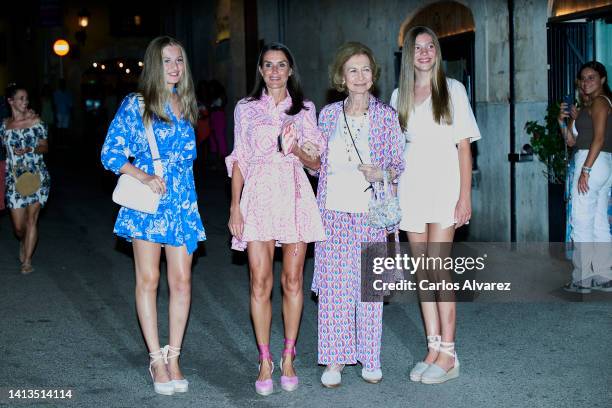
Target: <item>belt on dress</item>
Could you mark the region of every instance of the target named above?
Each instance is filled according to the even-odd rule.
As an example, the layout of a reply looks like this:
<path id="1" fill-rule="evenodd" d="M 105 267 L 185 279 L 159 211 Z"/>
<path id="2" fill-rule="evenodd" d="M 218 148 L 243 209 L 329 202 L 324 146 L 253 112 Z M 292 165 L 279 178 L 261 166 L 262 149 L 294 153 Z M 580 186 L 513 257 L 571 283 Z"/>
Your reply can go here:
<path id="1" fill-rule="evenodd" d="M 297 157 L 293 158 L 286 156 L 282 155 L 282 153 L 271 154 L 273 155 L 260 156 L 256 156 L 249 159 L 247 165 L 258 164 L 264 164 L 268 165 L 271 164 L 285 164 L 285 163 L 297 165 L 302 165 Z"/>

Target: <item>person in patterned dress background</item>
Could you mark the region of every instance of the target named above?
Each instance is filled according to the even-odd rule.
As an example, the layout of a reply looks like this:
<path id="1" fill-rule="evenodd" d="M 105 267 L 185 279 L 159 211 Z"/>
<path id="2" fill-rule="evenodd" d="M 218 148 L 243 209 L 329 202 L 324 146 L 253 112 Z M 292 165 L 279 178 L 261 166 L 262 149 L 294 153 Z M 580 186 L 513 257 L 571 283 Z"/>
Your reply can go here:
<path id="1" fill-rule="evenodd" d="M 380 355 L 382 331 L 382 302 L 361 302 L 361 242 L 387 242 L 387 230 L 372 227 L 367 224 L 368 205 L 371 197 L 369 184 L 383 180 L 383 171 L 390 171 L 392 181 L 403 171 L 404 163 L 402 157 L 404 142 L 396 113 L 393 109 L 370 94 L 370 90 L 378 76 L 379 70 L 372 52 L 367 46 L 359 43 L 347 43 L 338 49 L 330 73 L 332 86 L 340 92 L 349 93 L 345 100 L 328 105 L 322 109 L 318 120 L 324 142 L 317 193 L 317 200 L 328 240 L 315 243 L 315 267 L 312 289 L 318 296 L 318 362 L 327 366 L 321 378 L 322 384 L 327 387 L 335 387 L 341 384 L 341 373 L 345 364 L 362 363 L 362 377 L 366 382 L 377 383 L 382 379 Z"/>
<path id="2" fill-rule="evenodd" d="M 196 122 L 198 114 L 194 88 L 184 48 L 176 39 L 165 36 L 152 40 L 145 53 L 144 65 L 139 84 L 139 94 L 128 95 L 122 102 L 109 128 L 101 153 L 101 159 L 105 169 L 135 177 L 156 193 L 162 194 L 157 212 L 149 214 L 122 207 L 119 212 L 114 229 L 115 234 L 132 242 L 136 275 L 136 303 L 139 320 L 151 359 L 150 368 L 155 392 L 167 395 L 188 391 L 188 384 L 179 367 L 178 360 L 191 304 L 191 269 L 193 254 L 200 242 L 206 238 L 198 207 L 193 175 L 193 162 L 196 156 L 196 144 L 193 126 Z M 159 264 L 162 246 L 165 250 L 169 290 L 169 344 L 161 349 L 157 327 L 157 291 L 160 275 Z M 152 157 L 145 132 L 145 126 L 151 126 L 158 146 L 163 170 L 163 178 L 154 174 Z M 127 161 L 130 156 L 135 158 L 133 162 Z"/>
<path id="3" fill-rule="evenodd" d="M 43 154 L 48 152 L 47 131 L 45 124 L 28 110 L 28 93 L 24 88 L 16 84 L 10 84 L 5 92 L 7 102 L 11 109 L 11 116 L 4 121 L 0 127 L 0 137 L 5 147 L 7 156 L 5 169 L 6 203 L 10 211 L 11 218 L 15 233 L 20 242 L 19 253 L 19 259 L 21 263 L 20 273 L 27 274 L 33 272 L 32 259 L 38 239 L 38 220 L 40 211 L 48 199 L 50 188 L 50 177 L 43 159 Z M 41 183 L 37 191 L 27 196 L 23 196 L 16 190 L 16 179 L 27 171 L 40 175 Z"/>

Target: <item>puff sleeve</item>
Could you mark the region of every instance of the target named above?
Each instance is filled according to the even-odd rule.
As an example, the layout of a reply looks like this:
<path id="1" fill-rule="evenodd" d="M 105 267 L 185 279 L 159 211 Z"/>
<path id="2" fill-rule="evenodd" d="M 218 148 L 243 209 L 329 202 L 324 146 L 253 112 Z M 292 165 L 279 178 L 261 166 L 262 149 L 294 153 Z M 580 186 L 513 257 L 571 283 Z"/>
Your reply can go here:
<path id="1" fill-rule="evenodd" d="M 106 169 L 118 174 L 121 167 L 127 162 L 129 157 L 133 155 L 130 148 L 133 139 L 138 131 L 138 128 L 142 121 L 139 114 L 138 98 L 132 94 L 124 98 L 116 114 L 109 127 L 101 152 L 101 162 Z"/>
<path id="2" fill-rule="evenodd" d="M 234 163 L 237 163 L 243 177 L 246 178 L 248 169 L 248 162 L 250 155 L 249 141 L 247 135 L 247 130 L 248 128 L 246 122 L 247 118 L 246 109 L 246 103 L 242 100 L 238 102 L 234 111 L 234 148 L 230 155 L 225 158 L 225 163 L 227 168 L 228 176 L 232 178 L 232 174 Z"/>

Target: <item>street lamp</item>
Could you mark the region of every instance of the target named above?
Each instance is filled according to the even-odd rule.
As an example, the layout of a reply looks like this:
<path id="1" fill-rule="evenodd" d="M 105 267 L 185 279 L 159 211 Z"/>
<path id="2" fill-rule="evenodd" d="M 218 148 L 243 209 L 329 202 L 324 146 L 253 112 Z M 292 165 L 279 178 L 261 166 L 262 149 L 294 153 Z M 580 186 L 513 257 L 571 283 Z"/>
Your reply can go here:
<path id="1" fill-rule="evenodd" d="M 83 28 L 83 29 L 87 27 L 89 23 L 89 19 L 90 15 L 87 9 L 81 9 L 81 10 L 78 15 L 78 23 L 79 27 Z"/>
<path id="2" fill-rule="evenodd" d="M 75 32 L 75 38 L 79 44 L 84 46 L 87 38 L 86 29 L 89 24 L 89 19 L 90 15 L 87 9 L 82 8 L 78 15 L 78 25 L 81 29 Z"/>

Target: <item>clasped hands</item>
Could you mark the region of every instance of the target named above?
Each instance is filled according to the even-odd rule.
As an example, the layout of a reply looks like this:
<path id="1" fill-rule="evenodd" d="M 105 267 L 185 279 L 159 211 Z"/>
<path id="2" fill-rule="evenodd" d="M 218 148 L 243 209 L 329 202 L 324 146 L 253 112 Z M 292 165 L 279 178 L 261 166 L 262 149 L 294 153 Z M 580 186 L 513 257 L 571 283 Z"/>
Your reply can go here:
<path id="1" fill-rule="evenodd" d="M 375 165 L 367 164 L 360 164 L 357 169 L 362 172 L 366 180 L 370 183 L 378 182 L 382 182 L 384 178 L 384 171 L 379 167 Z M 386 171 L 387 173 L 387 180 L 391 181 L 395 179 L 397 175 L 393 169 L 390 169 Z"/>

